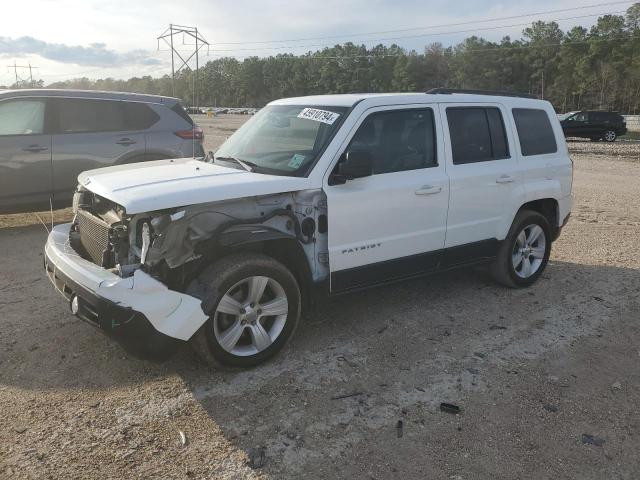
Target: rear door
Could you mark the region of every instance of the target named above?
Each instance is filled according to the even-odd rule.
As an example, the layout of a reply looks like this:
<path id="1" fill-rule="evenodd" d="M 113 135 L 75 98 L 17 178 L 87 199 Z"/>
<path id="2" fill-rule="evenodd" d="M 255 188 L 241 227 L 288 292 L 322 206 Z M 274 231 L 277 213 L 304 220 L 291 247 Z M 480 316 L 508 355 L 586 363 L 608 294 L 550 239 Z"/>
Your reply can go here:
<path id="1" fill-rule="evenodd" d="M 562 132 L 553 116 L 554 113 L 550 106 L 546 108 L 525 108 L 519 107 L 513 108 L 512 112 L 517 140 L 515 144 L 519 152 L 519 164 L 521 168 L 523 184 L 539 191 L 549 189 L 549 181 L 557 182 L 557 188 L 563 196 L 571 194 L 572 170 L 572 165 L 565 146 L 562 143 Z"/>
<path id="2" fill-rule="evenodd" d="M 510 129 L 505 127 L 506 110 L 504 106 L 496 103 L 460 104 L 443 104 L 441 109 L 442 121 L 446 128 L 445 141 L 447 156 L 447 170 L 450 180 L 450 198 L 445 247 L 449 249 L 447 263 L 455 264 L 493 255 L 497 246 L 497 241 L 504 236 L 503 226 L 511 214 L 511 207 L 520 184 L 519 172 L 516 155 L 512 153 L 513 138 Z"/>
<path id="3" fill-rule="evenodd" d="M 47 100 L 43 98 L 18 98 L 0 101 L 0 210 L 5 212 L 47 207 L 48 209 L 51 193 L 51 135 L 47 134 L 45 116 Z"/>
<path id="4" fill-rule="evenodd" d="M 331 291 L 334 292 L 371 285 L 424 272 L 436 268 L 444 245 L 449 188 L 444 162 L 441 128 L 435 106 L 374 107 L 364 113 L 341 149 L 341 154 L 349 149 L 370 151 L 374 157 L 373 175 L 348 181 L 341 185 L 330 185 L 326 178 L 324 187 L 328 204 L 329 249 L 331 276 Z"/>
<path id="5" fill-rule="evenodd" d="M 145 148 L 145 140 L 143 132 L 130 130 L 130 122 L 126 106 L 127 102 L 112 100 L 73 98 L 57 98 L 55 102 L 54 116 L 55 132 L 52 145 L 53 153 L 52 157 L 54 198 L 58 201 L 69 201 L 72 197 L 77 181 L 78 174 L 84 171 L 130 161 L 144 160 Z"/>

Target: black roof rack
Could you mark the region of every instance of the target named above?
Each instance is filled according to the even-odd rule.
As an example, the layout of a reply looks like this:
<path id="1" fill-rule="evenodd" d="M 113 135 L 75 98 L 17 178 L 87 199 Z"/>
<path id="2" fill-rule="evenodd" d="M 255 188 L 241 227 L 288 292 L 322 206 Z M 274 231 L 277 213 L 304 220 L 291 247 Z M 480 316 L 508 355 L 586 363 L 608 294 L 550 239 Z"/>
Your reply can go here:
<path id="1" fill-rule="evenodd" d="M 493 91 L 483 90 L 465 89 L 443 88 L 432 88 L 424 93 L 431 94 L 454 94 L 458 93 L 465 94 L 488 95 L 494 96 L 498 96 L 517 97 L 533 99 L 538 99 L 538 97 L 532 94 L 523 93 L 507 91 Z"/>

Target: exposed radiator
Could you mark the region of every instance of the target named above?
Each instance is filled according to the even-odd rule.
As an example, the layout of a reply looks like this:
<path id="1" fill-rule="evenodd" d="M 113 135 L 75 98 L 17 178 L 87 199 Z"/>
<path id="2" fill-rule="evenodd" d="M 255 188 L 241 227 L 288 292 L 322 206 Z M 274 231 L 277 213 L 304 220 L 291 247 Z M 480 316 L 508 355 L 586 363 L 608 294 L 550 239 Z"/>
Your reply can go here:
<path id="1" fill-rule="evenodd" d="M 110 226 L 101 219 L 84 210 L 78 210 L 77 215 L 77 221 L 81 244 L 86 253 L 95 264 L 102 266 L 103 251 L 109 247 Z"/>

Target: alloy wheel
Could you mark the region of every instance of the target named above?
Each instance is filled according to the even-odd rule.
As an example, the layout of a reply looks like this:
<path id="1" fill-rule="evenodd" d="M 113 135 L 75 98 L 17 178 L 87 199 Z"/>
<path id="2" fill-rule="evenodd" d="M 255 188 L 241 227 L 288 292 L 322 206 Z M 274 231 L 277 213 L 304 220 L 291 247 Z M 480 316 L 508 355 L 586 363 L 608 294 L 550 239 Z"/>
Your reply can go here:
<path id="1" fill-rule="evenodd" d="M 523 229 L 517 236 L 512 253 L 512 265 L 516 274 L 521 278 L 528 278 L 535 274 L 540 268 L 544 261 L 546 250 L 546 238 L 542 227 L 536 224 L 530 224 Z"/>
<path id="2" fill-rule="evenodd" d="M 283 287 L 275 279 L 264 276 L 253 276 L 242 280 L 231 287 L 222 297 L 217 306 L 213 320 L 213 327 L 216 340 L 225 351 L 238 356 L 248 356 L 257 354 L 265 350 L 274 343 L 282 332 L 287 320 L 289 306 L 287 296 Z"/>

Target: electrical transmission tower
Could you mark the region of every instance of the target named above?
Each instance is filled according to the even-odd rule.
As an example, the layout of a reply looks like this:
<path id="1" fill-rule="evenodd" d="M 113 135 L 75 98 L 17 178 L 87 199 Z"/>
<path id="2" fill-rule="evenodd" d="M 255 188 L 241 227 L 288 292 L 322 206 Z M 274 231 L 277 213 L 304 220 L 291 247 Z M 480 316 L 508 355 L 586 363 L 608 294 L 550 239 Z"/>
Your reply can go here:
<path id="1" fill-rule="evenodd" d="M 173 96 L 176 96 L 175 85 L 175 76 L 185 67 L 190 68 L 188 62 L 195 57 L 194 86 L 194 106 L 199 106 L 198 87 L 199 52 L 203 47 L 207 46 L 207 56 L 209 53 L 209 44 L 196 27 L 193 27 L 170 24 L 168 28 L 157 38 L 158 44 L 158 50 L 160 50 L 160 40 L 162 40 L 171 48 L 172 78 L 172 86 Z M 192 47 L 192 50 L 178 50 L 174 37 L 182 34 L 182 41 L 181 46 L 186 45 Z M 176 57 L 181 64 L 177 69 L 175 68 L 176 62 Z M 196 43 L 189 43 L 184 40 L 190 40 Z M 181 56 L 181 52 L 185 54 Z"/>
<path id="2" fill-rule="evenodd" d="M 21 65 L 17 65 L 15 61 L 13 65 L 7 65 L 8 70 L 9 69 L 13 68 L 15 76 L 16 82 L 16 88 L 20 88 L 22 83 L 23 85 L 27 82 L 26 78 L 22 78 L 18 73 L 18 69 L 29 69 L 29 87 L 33 88 L 34 86 L 32 71 L 33 69 L 37 69 L 38 67 L 31 66 L 30 62 L 27 66 Z"/>

